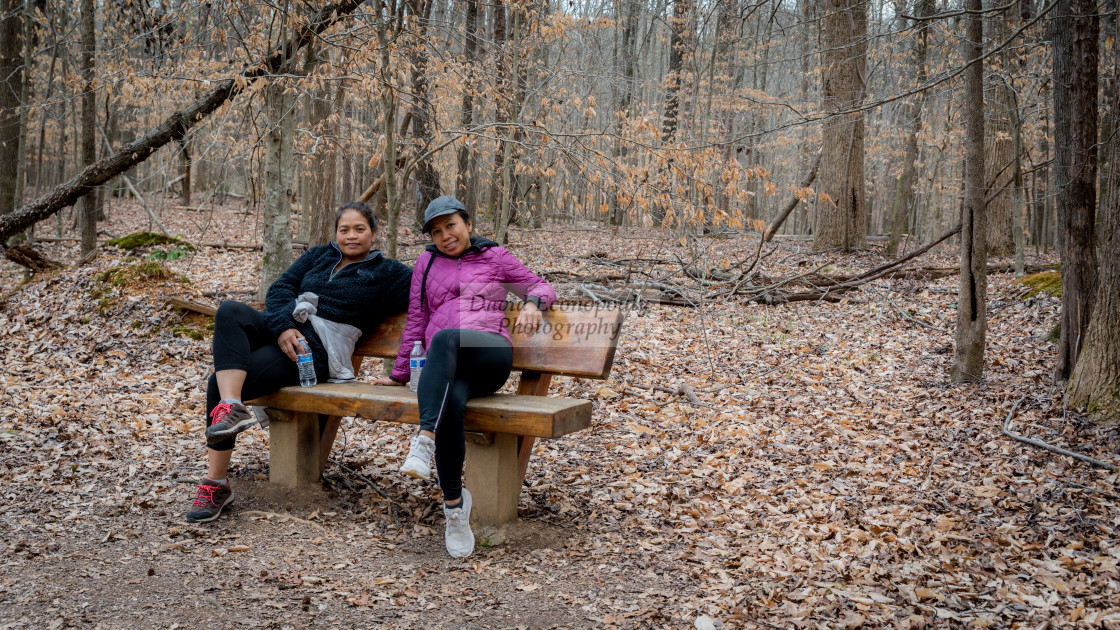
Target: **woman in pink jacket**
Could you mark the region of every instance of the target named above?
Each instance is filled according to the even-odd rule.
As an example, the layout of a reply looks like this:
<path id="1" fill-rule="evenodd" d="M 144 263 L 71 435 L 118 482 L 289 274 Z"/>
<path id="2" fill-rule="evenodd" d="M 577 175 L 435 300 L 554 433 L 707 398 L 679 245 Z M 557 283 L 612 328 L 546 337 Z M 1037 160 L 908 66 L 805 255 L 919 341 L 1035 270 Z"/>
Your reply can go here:
<path id="1" fill-rule="evenodd" d="M 466 557 L 473 551 L 474 537 L 469 525 L 471 494 L 461 484 L 465 445 L 463 417 L 468 398 L 492 394 L 504 384 L 510 374 L 512 362 L 511 340 L 505 326 L 504 305 L 508 290 L 526 302 L 516 325 L 523 329 L 534 331 L 542 322 L 541 312 L 550 307 L 556 298 L 553 288 L 497 243 L 471 235 L 472 222 L 461 201 L 447 195 L 433 200 L 425 210 L 423 231 L 434 241 L 418 259 L 412 276 L 409 311 L 395 367 L 390 377 L 377 379 L 374 384 L 405 385 L 410 379 L 409 356 L 415 341 L 421 341 L 428 352 L 417 390 L 421 431 L 413 439 L 402 472 L 416 478 L 430 479 L 430 462 L 434 453 L 446 518 L 445 544 L 453 557 Z"/>

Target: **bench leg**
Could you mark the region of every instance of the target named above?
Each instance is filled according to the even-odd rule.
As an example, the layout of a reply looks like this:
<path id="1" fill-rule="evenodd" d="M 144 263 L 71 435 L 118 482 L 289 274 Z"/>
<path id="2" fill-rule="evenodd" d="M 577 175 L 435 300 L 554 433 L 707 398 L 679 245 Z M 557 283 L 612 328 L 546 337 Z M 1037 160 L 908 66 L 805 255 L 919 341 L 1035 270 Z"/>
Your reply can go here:
<path id="1" fill-rule="evenodd" d="M 291 487 L 318 483 L 321 476 L 320 458 L 321 454 L 320 439 L 319 414 L 303 412 L 290 412 L 270 408 L 265 411 L 270 417 L 270 481 L 275 484 Z"/>
<path id="2" fill-rule="evenodd" d="M 341 416 L 327 416 L 326 424 L 322 431 L 320 441 L 320 474 L 322 473 L 329 460 L 330 453 L 333 447 L 342 418 Z"/>
<path id="3" fill-rule="evenodd" d="M 494 434 L 491 443 L 485 444 L 486 440 L 473 439 L 474 435 L 468 433 L 466 443 L 466 471 L 464 485 L 470 490 L 473 499 L 472 522 L 476 527 L 497 526 L 517 519 L 517 509 L 521 486 L 519 470 L 518 436 L 510 434 Z"/>

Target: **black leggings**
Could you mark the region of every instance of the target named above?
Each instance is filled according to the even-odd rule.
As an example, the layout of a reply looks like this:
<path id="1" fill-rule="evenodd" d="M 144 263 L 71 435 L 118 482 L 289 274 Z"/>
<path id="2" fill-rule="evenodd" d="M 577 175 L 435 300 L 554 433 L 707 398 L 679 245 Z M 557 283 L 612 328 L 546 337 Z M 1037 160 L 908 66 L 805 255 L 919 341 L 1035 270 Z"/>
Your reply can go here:
<path id="1" fill-rule="evenodd" d="M 445 500 L 454 501 L 460 497 L 462 489 L 461 480 L 465 449 L 464 418 L 466 403 L 469 398 L 492 394 L 504 384 L 510 374 L 512 363 L 512 350 L 508 340 L 497 334 L 465 329 L 444 329 L 435 334 L 430 344 L 418 387 L 418 404 L 421 429 L 435 432 L 435 457 L 440 486 Z"/>
<path id="2" fill-rule="evenodd" d="M 220 306 L 215 316 L 213 351 L 215 371 L 234 369 L 247 371 L 247 375 L 241 394 L 242 401 L 271 393 L 283 387 L 299 383 L 298 370 L 295 363 L 288 358 L 278 346 L 276 337 L 268 328 L 262 313 L 243 303 L 234 301 L 224 301 Z M 209 427 L 209 414 L 221 400 L 215 374 L 211 374 L 207 386 L 207 402 L 205 422 Z M 209 448 L 218 451 L 227 451 L 234 448 L 236 436 L 231 437 L 216 443 L 208 444 Z"/>

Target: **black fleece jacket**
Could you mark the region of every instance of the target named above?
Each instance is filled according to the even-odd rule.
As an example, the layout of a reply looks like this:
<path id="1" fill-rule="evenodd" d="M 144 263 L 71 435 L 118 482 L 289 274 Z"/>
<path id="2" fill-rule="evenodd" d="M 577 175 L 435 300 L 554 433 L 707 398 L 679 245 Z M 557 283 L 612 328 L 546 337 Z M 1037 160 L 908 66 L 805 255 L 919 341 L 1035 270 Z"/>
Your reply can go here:
<path id="1" fill-rule="evenodd" d="M 385 257 L 380 250 L 373 250 L 364 260 L 349 264 L 335 272 L 335 267 L 342 259 L 342 253 L 335 242 L 306 250 L 271 286 L 266 295 L 265 321 L 277 338 L 286 329 L 295 328 L 306 337 L 313 353 L 317 374 L 327 373 L 327 358 L 325 349 L 310 322 L 298 323 L 292 317 L 298 295 L 307 292 L 318 294 L 317 315 L 323 319 L 355 326 L 365 334 L 372 332 L 385 317 L 407 310 L 412 270 L 401 262 Z"/>

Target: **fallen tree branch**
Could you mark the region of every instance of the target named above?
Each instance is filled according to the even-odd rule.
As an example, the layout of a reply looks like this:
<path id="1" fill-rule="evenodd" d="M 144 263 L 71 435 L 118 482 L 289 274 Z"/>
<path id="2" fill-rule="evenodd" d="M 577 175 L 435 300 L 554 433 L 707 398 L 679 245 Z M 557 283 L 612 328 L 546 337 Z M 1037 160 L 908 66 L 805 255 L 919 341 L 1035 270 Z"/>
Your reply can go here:
<path id="1" fill-rule="evenodd" d="M 958 223 L 955 227 L 943 234 L 939 238 L 911 253 L 863 273 L 850 280 L 826 288 L 822 290 L 790 294 L 778 293 L 772 298 L 759 300 L 766 293 L 761 293 L 748 299 L 752 301 L 761 301 L 769 304 L 788 302 L 825 300 L 831 298 L 836 298 L 837 293 L 845 292 L 894 272 L 907 262 L 927 252 L 957 233 L 961 230 L 962 224 Z"/>
<path id="2" fill-rule="evenodd" d="M 769 242 L 777 231 L 788 217 L 801 201 L 801 199 L 798 195 L 794 195 L 794 198 L 789 201 L 786 206 L 764 231 L 762 238 L 762 243 Z M 823 145 L 817 153 L 812 166 L 810 170 L 802 181 L 799 186 L 799 190 L 809 187 L 817 177 L 823 151 Z M 761 242 L 759 248 L 761 251 Z"/>
<path id="3" fill-rule="evenodd" d="M 163 146 L 184 137 L 191 128 L 259 79 L 280 72 L 288 61 L 297 58 L 296 52 L 315 37 L 359 7 L 365 0 L 341 0 L 337 3 L 326 5 L 301 26 L 297 34 L 271 55 L 246 69 L 234 78 L 223 80 L 212 90 L 183 109 L 172 114 L 156 128 L 125 146 L 115 153 L 87 166 L 79 173 L 13 213 L 0 218 L 0 244 L 16 233 L 27 229 L 61 209 L 70 205 L 116 175 L 147 159 Z"/>
<path id="4" fill-rule="evenodd" d="M 1009 427 L 1016 411 L 1027 395 L 1023 395 L 1013 406 L 1006 417 L 1002 430 L 1003 434 L 1015 440 L 1046 450 L 1073 458 L 1115 472 L 1120 471 L 1120 467 L 1114 465 L 1100 460 L 1037 440 L 1019 435 L 1011 432 Z"/>

